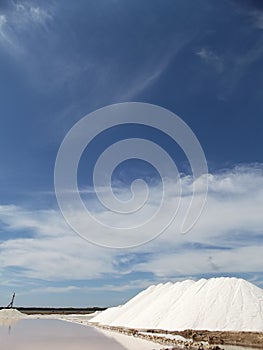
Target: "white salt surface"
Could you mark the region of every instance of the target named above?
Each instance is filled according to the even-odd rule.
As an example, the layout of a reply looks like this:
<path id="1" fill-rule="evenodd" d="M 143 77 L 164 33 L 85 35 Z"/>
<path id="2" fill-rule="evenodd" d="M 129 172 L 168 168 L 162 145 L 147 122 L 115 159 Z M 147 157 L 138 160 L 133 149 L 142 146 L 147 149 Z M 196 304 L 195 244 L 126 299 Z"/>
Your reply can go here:
<path id="1" fill-rule="evenodd" d="M 125 335 L 115 332 L 111 332 L 106 330 L 102 330 L 100 329 L 99 331 L 106 336 L 114 340 L 118 343 L 122 345 L 125 349 L 130 350 L 159 350 L 163 349 L 164 347 L 163 345 L 157 344 L 153 342 L 137 338 L 130 336 Z M 166 346 L 166 348 L 173 348 L 170 346 Z"/>
<path id="2" fill-rule="evenodd" d="M 202 279 L 196 282 L 191 280 L 180 282 L 162 284 L 151 286 L 137 295 L 125 304 L 121 306 L 110 308 L 91 319 L 91 321 L 105 325 L 135 328 L 146 328 L 172 330 L 181 330 L 190 329 L 207 330 L 230 331 L 263 331 L 263 290 L 256 286 L 242 279 L 221 277 L 221 278 Z"/>
<path id="3" fill-rule="evenodd" d="M 0 311 L 0 326 L 10 326 L 14 324 L 19 321 L 19 320 L 27 317 L 28 316 L 24 314 L 15 309 L 3 309 L 1 310 Z"/>
<path id="4" fill-rule="evenodd" d="M 175 335 L 167 333 L 145 332 L 142 331 L 138 333 L 144 335 L 152 335 L 156 337 L 169 339 L 171 340 L 175 340 L 183 342 L 187 341 L 191 341 L 191 339 L 186 338 L 179 335 Z"/>
<path id="5" fill-rule="evenodd" d="M 4 309 L 0 310 L 0 318 L 17 318 L 15 319 L 24 318 L 28 316 L 24 314 L 15 309 Z"/>
<path id="6" fill-rule="evenodd" d="M 53 317 L 48 316 L 50 315 L 46 315 L 46 318 L 53 318 L 74 323 L 76 323 L 84 325 L 88 325 L 90 320 L 102 312 L 100 310 L 99 312 L 95 312 L 90 314 L 79 314 L 61 315 L 52 315 Z M 41 319 L 41 316 L 40 317 Z"/>

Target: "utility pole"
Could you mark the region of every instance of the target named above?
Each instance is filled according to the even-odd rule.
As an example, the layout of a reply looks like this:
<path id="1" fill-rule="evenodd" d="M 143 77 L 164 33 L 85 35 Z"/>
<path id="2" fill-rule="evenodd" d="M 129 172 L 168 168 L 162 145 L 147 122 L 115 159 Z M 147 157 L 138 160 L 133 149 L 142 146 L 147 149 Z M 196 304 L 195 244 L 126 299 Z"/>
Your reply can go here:
<path id="1" fill-rule="evenodd" d="M 14 301 L 15 297 L 15 293 L 14 292 L 11 300 L 11 301 L 7 306 L 6 308 L 13 308 Z"/>

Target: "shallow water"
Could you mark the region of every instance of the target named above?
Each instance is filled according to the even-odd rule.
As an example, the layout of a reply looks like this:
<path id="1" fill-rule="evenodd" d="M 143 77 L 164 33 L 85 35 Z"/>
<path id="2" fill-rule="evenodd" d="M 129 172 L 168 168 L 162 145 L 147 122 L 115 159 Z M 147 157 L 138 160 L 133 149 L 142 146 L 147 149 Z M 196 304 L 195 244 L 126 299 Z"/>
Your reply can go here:
<path id="1" fill-rule="evenodd" d="M 102 333 L 91 327 L 86 327 L 66 322 L 55 320 L 43 320 L 23 320 L 18 322 L 10 327 L 4 326 L 0 326 L 0 349 L 3 350 L 80 350 L 100 350 L 104 349 L 113 350 L 127 350 L 127 348 L 123 346 L 115 340 L 102 334 Z"/>
<path id="2" fill-rule="evenodd" d="M 69 322 L 47 319 L 24 319 L 13 322 L 9 325 L 0 325 L 0 350 L 85 350 L 144 350 L 150 350 L 163 348 L 163 346 L 136 338 L 112 332 L 104 331 L 88 326 L 83 326 Z M 250 350 L 252 348 L 232 346 L 224 346 L 225 350 Z"/>

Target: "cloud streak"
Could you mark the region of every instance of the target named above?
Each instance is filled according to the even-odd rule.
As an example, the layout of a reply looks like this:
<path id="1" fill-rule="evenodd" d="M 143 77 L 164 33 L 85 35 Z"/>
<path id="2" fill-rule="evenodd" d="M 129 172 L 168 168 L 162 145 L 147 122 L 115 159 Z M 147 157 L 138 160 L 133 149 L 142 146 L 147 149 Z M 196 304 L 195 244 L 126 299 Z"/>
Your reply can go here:
<path id="1" fill-rule="evenodd" d="M 43 210 L 31 211 L 15 206 L 0 206 L 0 216 L 2 230 L 10 234 L 9 240 L 2 240 L 0 244 L 0 260 L 2 272 L 11 267 L 20 269 L 20 278 L 38 279 L 54 281 L 77 280 L 99 278 L 106 274 L 121 275 L 134 272 L 145 273 L 151 273 L 158 278 L 166 278 L 211 273 L 223 273 L 260 272 L 262 268 L 261 256 L 263 245 L 263 220 L 262 216 L 263 196 L 263 186 L 262 165 L 235 168 L 220 174 L 210 175 L 208 201 L 204 212 L 197 224 L 190 233 L 184 236 L 177 234 L 183 212 L 179 211 L 177 220 L 162 236 L 148 244 L 127 252 L 126 257 L 126 269 L 122 268 L 123 251 L 98 248 L 84 241 L 74 233 L 67 226 L 58 211 L 52 210 Z M 191 191 L 189 179 L 183 179 L 183 191 L 182 206 L 186 206 L 189 200 Z M 138 256 L 137 260 L 128 261 L 131 253 Z M 147 260 L 142 262 L 139 257 L 143 254 L 147 254 Z M 24 236 L 18 238 L 14 235 L 21 230 Z M 109 215 L 104 212 L 100 212 L 101 217 Z M 30 231 L 34 232 L 34 237 L 27 235 Z M 151 206 L 157 205 L 154 200 Z M 174 198 L 171 198 L 171 206 Z M 100 235 L 99 231 L 95 234 Z"/>
<path id="2" fill-rule="evenodd" d="M 211 50 L 203 47 L 202 49 L 196 52 L 196 55 L 200 57 L 203 61 L 214 68 L 218 73 L 222 73 L 224 70 L 224 63 L 222 58 L 221 58 L 215 53 Z"/>
<path id="3" fill-rule="evenodd" d="M 6 9 L 5 13 L 0 15 L 0 34 L 2 38 L 1 45 L 7 50 L 11 53 L 15 54 L 22 53 L 26 53 L 26 47 L 24 37 L 25 33 L 27 36 L 31 31 L 41 27 L 42 29 L 47 30 L 47 23 L 53 19 L 52 15 L 50 10 L 35 6 L 31 2 L 25 1 L 27 2 L 16 2 L 18 3 L 11 2 L 10 6 Z"/>
<path id="4" fill-rule="evenodd" d="M 263 11 L 259 10 L 255 10 L 251 12 L 251 16 L 255 27 L 262 30 L 263 28 Z"/>

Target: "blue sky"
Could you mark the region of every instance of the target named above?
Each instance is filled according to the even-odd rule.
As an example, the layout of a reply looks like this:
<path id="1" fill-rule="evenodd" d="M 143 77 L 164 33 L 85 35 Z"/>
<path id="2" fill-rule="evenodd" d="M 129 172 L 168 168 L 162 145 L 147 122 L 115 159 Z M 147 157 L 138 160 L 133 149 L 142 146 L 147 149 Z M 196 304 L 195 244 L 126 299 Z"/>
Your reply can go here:
<path id="1" fill-rule="evenodd" d="M 13 291 L 17 291 L 17 304 L 22 305 L 78 306 L 99 305 L 114 305 L 124 301 L 149 284 L 172 280 L 227 275 L 244 277 L 260 286 L 263 285 L 262 261 L 263 149 L 262 132 L 263 128 L 262 109 L 263 82 L 262 75 L 263 37 L 263 7 L 261 1 L 158 0 L 128 1 L 109 0 L 72 2 L 16 1 L 0 1 L 0 106 L 1 110 L 0 147 L 0 304 L 6 304 Z M 95 247 L 82 239 L 68 227 L 59 211 L 54 192 L 54 167 L 57 151 L 68 130 L 86 114 L 110 104 L 130 101 L 147 102 L 167 108 L 178 115 L 191 127 L 203 147 L 209 167 L 209 194 L 206 208 L 196 227 L 186 236 L 179 235 L 173 225 L 159 238 L 139 248 L 118 250 Z M 125 127 L 118 127 L 104 133 L 83 156 L 80 166 L 80 183 L 83 187 L 92 185 L 90 170 L 86 169 L 85 158 L 94 163 L 100 150 L 114 142 L 132 135 L 153 140 L 161 145 L 171 154 L 183 176 L 184 190 L 188 193 L 189 168 L 186 159 L 177 146 L 156 131 L 134 126 L 129 130 Z M 142 176 L 149 181 L 158 177 L 149 166 L 132 160 L 116 170 L 115 178 L 123 192 L 133 178 Z M 93 198 L 88 199 L 89 205 L 93 205 Z"/>

